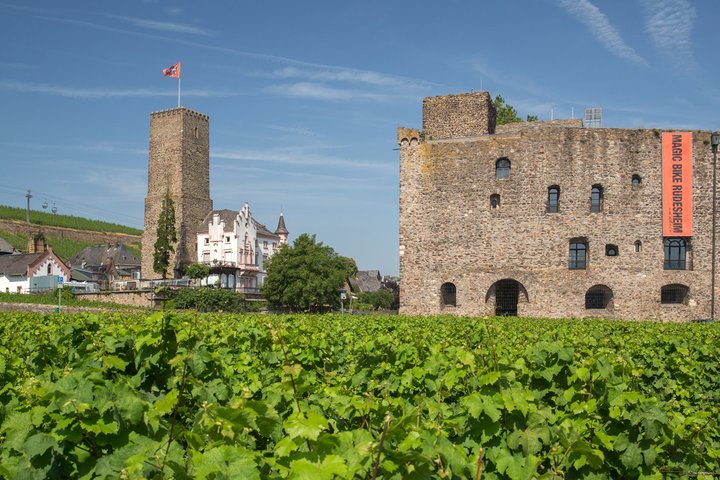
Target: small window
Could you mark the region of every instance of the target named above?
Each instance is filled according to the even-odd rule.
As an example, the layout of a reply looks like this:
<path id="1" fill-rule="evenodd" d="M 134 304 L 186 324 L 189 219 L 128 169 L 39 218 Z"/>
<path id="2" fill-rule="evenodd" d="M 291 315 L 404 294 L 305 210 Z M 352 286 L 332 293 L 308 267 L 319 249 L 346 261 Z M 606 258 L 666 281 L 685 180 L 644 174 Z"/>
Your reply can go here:
<path id="1" fill-rule="evenodd" d="M 498 194 L 494 194 L 490 196 L 490 203 L 491 209 L 498 209 L 500 205 L 500 195 Z"/>
<path id="2" fill-rule="evenodd" d="M 441 285 L 441 289 L 442 304 L 445 306 L 456 306 L 456 286 L 452 283 L 445 283 Z"/>
<path id="3" fill-rule="evenodd" d="M 205 238 L 204 240 L 204 244 L 207 245 L 209 244 L 209 238 Z"/>
<path id="4" fill-rule="evenodd" d="M 601 212 L 603 208 L 603 187 L 600 185 L 594 185 L 591 190 L 591 206 L 590 211 L 594 213 Z"/>
<path id="5" fill-rule="evenodd" d="M 687 300 L 689 289 L 687 286 L 679 284 L 669 284 L 671 285 L 666 285 L 661 288 L 661 304 L 685 304 Z"/>
<path id="6" fill-rule="evenodd" d="M 263 241 L 263 249 L 267 250 L 268 246 L 268 242 L 267 241 Z"/>
<path id="7" fill-rule="evenodd" d="M 199 137 L 199 132 L 198 127 L 195 127 L 194 130 L 194 135 L 195 139 L 198 139 Z"/>
<path id="8" fill-rule="evenodd" d="M 617 256 L 618 254 L 618 249 L 617 245 L 607 244 L 605 248 L 605 252 L 606 256 Z"/>
<path id="9" fill-rule="evenodd" d="M 586 241 L 581 239 L 574 239 L 570 241 L 569 256 L 569 269 L 586 269 L 587 265 L 587 248 L 588 246 Z"/>
<path id="10" fill-rule="evenodd" d="M 640 176 L 641 175 L 636 174 L 632 175 L 632 177 L 631 182 L 633 187 L 638 187 L 641 185 L 642 181 L 642 180 Z"/>
<path id="11" fill-rule="evenodd" d="M 612 299 L 612 290 L 606 286 L 602 285 L 597 285 L 592 287 L 586 292 L 585 299 L 585 309 L 607 309 Z"/>
<path id="12" fill-rule="evenodd" d="M 52 264 L 48 264 L 47 267 L 47 274 L 48 276 L 52 275 Z"/>
<path id="13" fill-rule="evenodd" d="M 640 240 L 636 240 L 634 243 L 634 252 L 636 253 L 640 253 L 642 250 L 642 243 Z"/>
<path id="14" fill-rule="evenodd" d="M 555 213 L 559 212 L 559 200 L 560 190 L 558 186 L 552 186 L 548 188 L 548 194 L 547 213 Z"/>
<path id="15" fill-rule="evenodd" d="M 230 243 L 230 237 L 228 236 L 225 237 L 225 242 L 228 243 Z"/>
<path id="16" fill-rule="evenodd" d="M 664 242 L 664 269 L 669 270 L 685 270 L 686 266 L 687 242 L 682 238 L 666 238 Z"/>
<path id="17" fill-rule="evenodd" d="M 510 166 L 511 164 L 509 158 L 504 157 L 497 160 L 496 165 L 496 179 L 508 179 L 510 175 Z"/>

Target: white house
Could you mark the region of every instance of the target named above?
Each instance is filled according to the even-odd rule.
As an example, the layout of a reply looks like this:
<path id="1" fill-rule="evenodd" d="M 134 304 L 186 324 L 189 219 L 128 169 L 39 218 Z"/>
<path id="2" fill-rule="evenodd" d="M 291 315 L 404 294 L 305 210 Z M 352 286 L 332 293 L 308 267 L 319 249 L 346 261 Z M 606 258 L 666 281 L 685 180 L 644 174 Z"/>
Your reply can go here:
<path id="1" fill-rule="evenodd" d="M 54 252 L 50 246 L 45 251 L 36 253 L 4 255 L 0 256 L 0 291 L 8 293 L 29 293 L 33 291 L 47 290 L 56 287 L 58 277 L 62 277 L 64 282 L 70 279 L 70 270 Z"/>
<path id="2" fill-rule="evenodd" d="M 210 266 L 210 274 L 204 283 L 211 284 L 219 283 L 222 288 L 232 289 L 245 293 L 259 293 L 266 275 L 265 263 L 277 250 L 281 245 L 287 243 L 288 234 L 282 213 L 280 216 L 277 229 L 273 232 L 252 217 L 248 203 L 246 201 L 239 212 L 226 209 L 213 211 L 206 217 L 197 233 L 197 261 Z"/>

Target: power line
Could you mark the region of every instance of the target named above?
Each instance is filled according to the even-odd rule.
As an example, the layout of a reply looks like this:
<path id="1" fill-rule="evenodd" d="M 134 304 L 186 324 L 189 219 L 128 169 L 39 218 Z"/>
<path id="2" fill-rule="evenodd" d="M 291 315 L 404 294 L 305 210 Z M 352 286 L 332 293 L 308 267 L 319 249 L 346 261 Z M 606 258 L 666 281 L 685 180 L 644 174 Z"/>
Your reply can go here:
<path id="1" fill-rule="evenodd" d="M 78 202 L 35 190 L 33 196 L 38 196 L 51 199 L 74 207 L 74 210 L 88 214 L 93 215 L 92 211 L 97 212 L 107 213 L 133 221 L 143 221 L 142 218 L 98 207 L 94 207 L 87 204 Z M 26 196 L 26 190 L 21 188 L 14 187 L 6 185 L 0 185 L 0 190 L 15 194 Z"/>

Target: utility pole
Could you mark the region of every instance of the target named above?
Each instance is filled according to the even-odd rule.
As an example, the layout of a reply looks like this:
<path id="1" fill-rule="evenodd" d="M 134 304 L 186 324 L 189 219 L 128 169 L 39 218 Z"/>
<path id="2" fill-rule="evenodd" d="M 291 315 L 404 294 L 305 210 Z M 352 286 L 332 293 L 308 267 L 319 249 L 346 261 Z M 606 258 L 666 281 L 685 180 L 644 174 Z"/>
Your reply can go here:
<path id="1" fill-rule="evenodd" d="M 26 221 L 29 225 L 31 223 L 30 220 L 30 199 L 34 196 L 31 194 L 31 190 L 28 189 L 26 194 L 27 202 L 26 217 Z"/>

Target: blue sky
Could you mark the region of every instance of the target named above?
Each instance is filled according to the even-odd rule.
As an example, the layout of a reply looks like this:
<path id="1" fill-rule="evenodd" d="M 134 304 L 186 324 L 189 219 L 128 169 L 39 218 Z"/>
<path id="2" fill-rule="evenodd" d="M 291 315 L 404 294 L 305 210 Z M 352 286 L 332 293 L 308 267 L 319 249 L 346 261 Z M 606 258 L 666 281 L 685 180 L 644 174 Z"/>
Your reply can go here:
<path id="1" fill-rule="evenodd" d="M 39 209 L 45 199 L 60 212 L 112 221 L 142 228 L 150 112 L 177 106 L 177 80 L 162 77 L 161 69 L 182 61 L 182 105 L 211 116 L 211 194 L 216 208 L 239 209 L 246 200 L 257 219 L 273 228 L 282 209 L 292 237 L 309 232 L 341 254 L 355 258 L 360 269 L 380 269 L 383 274 L 398 274 L 398 160 L 396 127 L 421 127 L 421 100 L 426 96 L 482 90 L 501 95 L 523 115 L 532 113 L 542 119 L 579 117 L 587 106 L 603 107 L 603 127 L 720 130 L 720 5 L 714 0 L 515 0 L 483 2 L 461 0 L 396 2 L 388 0 L 263 2 L 66 1 L 0 0 L 0 153 L 2 160 L 0 204 L 24 206 L 26 189 L 33 191 L 32 207 Z"/>

